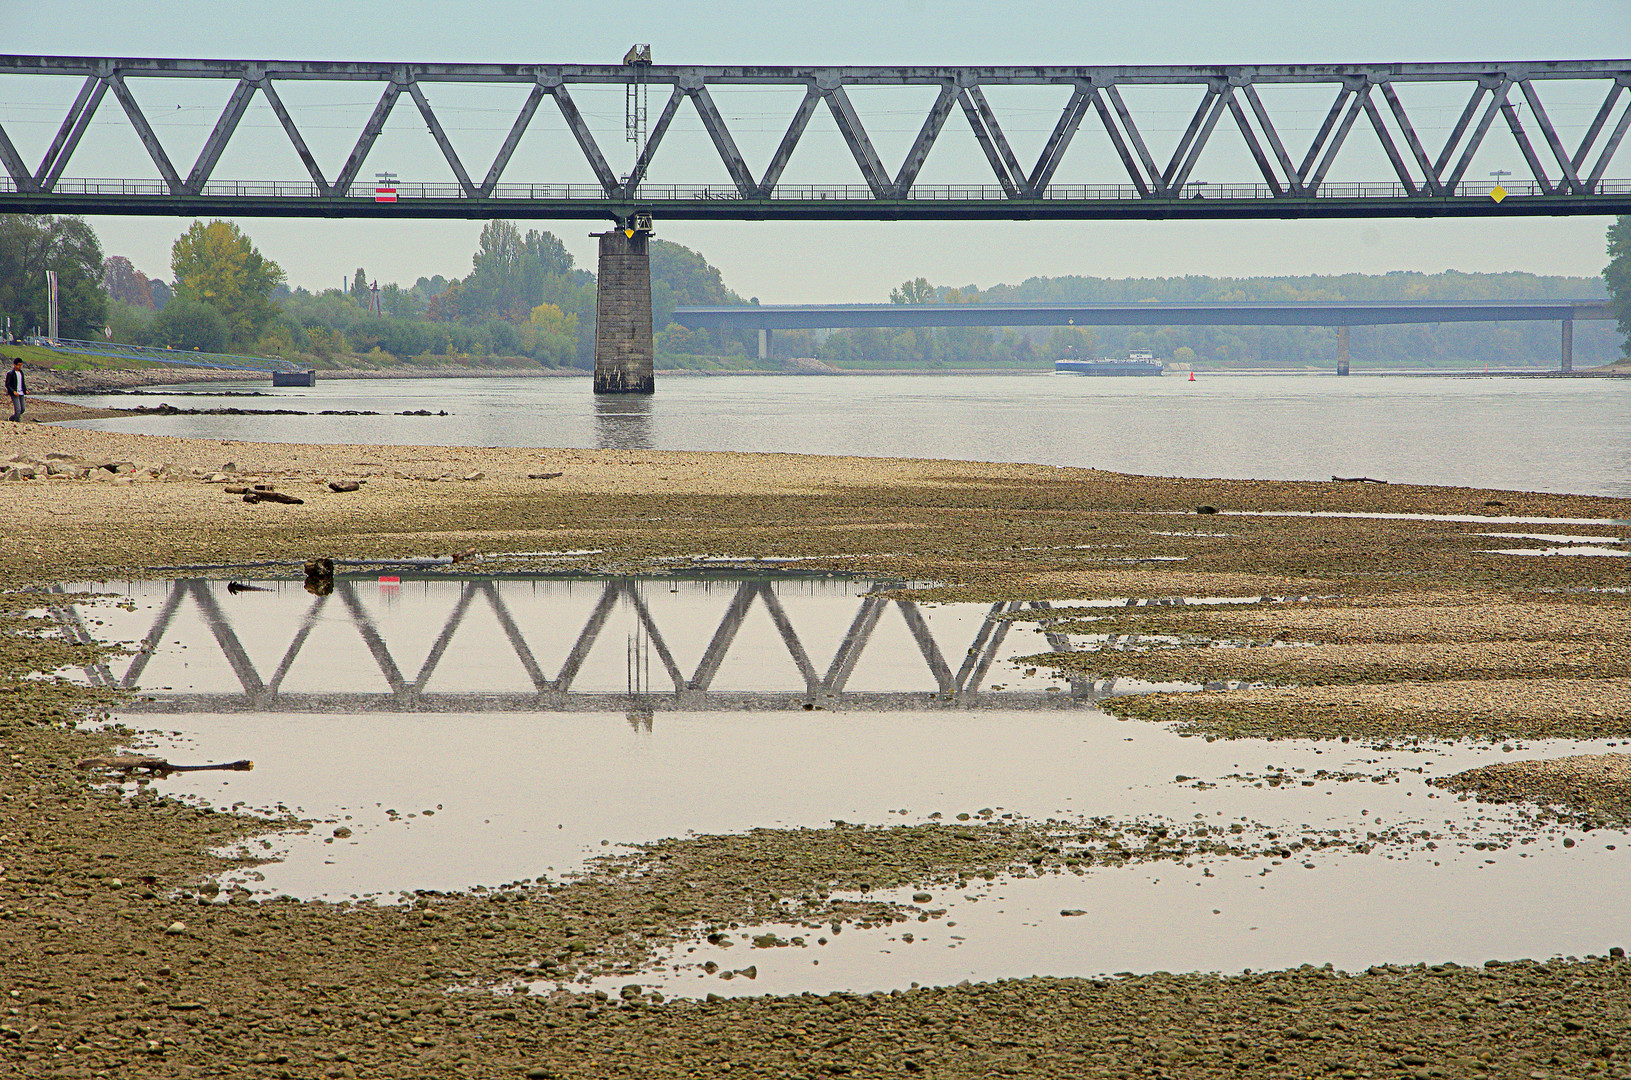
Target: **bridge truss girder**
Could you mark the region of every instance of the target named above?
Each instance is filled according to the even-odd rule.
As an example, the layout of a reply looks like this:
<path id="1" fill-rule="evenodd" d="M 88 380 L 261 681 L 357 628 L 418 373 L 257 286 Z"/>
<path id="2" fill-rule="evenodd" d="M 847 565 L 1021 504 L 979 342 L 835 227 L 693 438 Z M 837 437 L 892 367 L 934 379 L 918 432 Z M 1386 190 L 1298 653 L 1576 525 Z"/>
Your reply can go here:
<path id="1" fill-rule="evenodd" d="M 1495 63 L 1112 67 L 950 67 L 834 68 L 360 63 L 22 56 L 0 56 L 0 74 L 83 77 L 82 87 L 42 160 L 32 170 L 0 126 L 0 210 L 182 214 L 226 211 L 271 216 L 513 217 L 621 217 L 638 207 L 676 218 L 928 218 L 1410 216 L 1483 213 L 1615 213 L 1631 206 L 1631 186 L 1604 180 L 1631 123 L 1631 60 Z M 383 83 L 379 100 L 337 175 L 325 176 L 277 92 L 280 82 Z M 483 179 L 477 182 L 456 152 L 426 93 L 426 86 L 454 83 L 530 85 L 531 90 Z M 186 173 L 171 160 L 128 86 L 141 77 L 227 80 L 236 83 L 208 139 Z M 452 185 L 402 185 L 395 203 L 379 205 L 355 184 L 377 139 L 404 93 L 412 100 L 457 181 Z M 668 86 L 671 94 L 628 174 L 614 171 L 572 96 L 572 86 L 634 83 Z M 310 176 L 311 186 L 211 183 L 214 170 L 256 93 L 264 96 Z M 160 184 L 63 182 L 65 169 L 110 90 L 161 176 Z M 568 185 L 501 185 L 503 173 L 546 96 L 553 101 L 597 182 L 576 192 Z M 754 174 L 710 91 L 724 87 L 803 87 L 806 92 L 765 170 Z M 901 165 L 892 172 L 881 158 L 845 88 L 922 85 L 939 91 Z M 666 134 L 688 98 L 732 182 L 727 188 L 648 189 L 642 185 Z M 814 114 L 829 111 L 864 183 L 853 194 L 786 188 L 780 178 Z M 1056 85 L 1071 92 L 1036 162 L 1022 165 L 982 87 Z M 962 113 L 997 182 L 989 187 L 925 189 L 916 183 L 921 169 L 954 113 Z M 1158 161 L 1121 87 L 1195 86 L 1201 97 L 1170 157 Z M 1101 125 L 1126 176 L 1125 194 L 1051 184 L 1076 135 L 1092 117 Z M 1310 145 L 1293 153 L 1257 88 L 1268 84 L 1330 87 L 1335 97 Z M 1456 84 L 1469 90 L 1465 106 L 1442 146 L 1426 145 L 1395 88 L 1406 83 Z M 1475 155 L 1497 126 L 1511 138 L 1528 170 L 1508 204 L 1497 206 L 1466 176 Z M 1238 131 L 1264 182 L 1200 190 L 1190 177 L 1219 126 Z M 1601 104 L 1577 145 L 1567 146 L 1540 98 L 1542 84 L 1559 80 L 1594 82 L 1604 90 Z M 1374 194 L 1330 180 L 1331 166 L 1357 126 L 1370 129 L 1396 176 Z"/>
<path id="2" fill-rule="evenodd" d="M 417 672 L 404 672 L 351 580 L 336 581 L 333 593 L 314 597 L 269 677 L 258 670 L 216 596 L 215 583 L 184 579 L 174 581 L 123 677 L 102 660 L 83 669 L 92 686 L 125 693 L 141 690 L 141 678 L 185 603 L 193 604 L 240 686 L 241 694 L 143 693 L 122 708 L 131 712 L 212 711 L 369 712 L 677 710 L 692 711 L 807 709 L 903 709 L 987 707 L 1068 707 L 1094 695 L 1091 680 L 1072 676 L 1068 692 L 995 693 L 981 689 L 1015 618 L 1046 619 L 1047 601 L 993 603 L 954 672 L 916 602 L 876 595 L 861 596 L 855 617 L 824 671 L 816 667 L 769 580 L 742 580 L 691 675 L 682 671 L 634 580 L 609 578 L 553 678 L 546 673 L 493 580 L 467 582 Z M 337 600 L 367 649 L 387 688 L 384 692 L 287 692 L 282 685 L 329 605 Z M 488 605 L 532 686 L 531 691 L 436 691 L 428 688 L 475 601 Z M 806 687 L 801 691 L 720 690 L 712 684 L 754 605 L 763 604 Z M 584 691 L 574 685 L 614 611 L 625 605 L 633 611 L 645 645 L 656 655 L 672 687 L 654 691 L 631 665 L 628 693 Z M 936 688 L 929 692 L 851 690 L 847 683 L 889 608 L 900 612 Z M 76 608 L 59 585 L 50 590 L 47 606 L 71 641 L 85 645 L 94 642 Z M 1073 651 L 1067 636 L 1047 630 L 1044 637 L 1053 652 Z"/>

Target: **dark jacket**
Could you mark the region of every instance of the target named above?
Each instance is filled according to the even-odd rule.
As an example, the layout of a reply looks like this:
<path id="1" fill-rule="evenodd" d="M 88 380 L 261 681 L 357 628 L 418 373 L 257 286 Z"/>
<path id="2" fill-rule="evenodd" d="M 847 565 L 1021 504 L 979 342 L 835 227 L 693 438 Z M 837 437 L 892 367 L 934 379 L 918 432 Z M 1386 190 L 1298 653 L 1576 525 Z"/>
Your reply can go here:
<path id="1" fill-rule="evenodd" d="M 13 369 L 6 372 L 5 379 L 5 389 L 8 395 L 20 393 L 27 394 L 23 370 Z"/>

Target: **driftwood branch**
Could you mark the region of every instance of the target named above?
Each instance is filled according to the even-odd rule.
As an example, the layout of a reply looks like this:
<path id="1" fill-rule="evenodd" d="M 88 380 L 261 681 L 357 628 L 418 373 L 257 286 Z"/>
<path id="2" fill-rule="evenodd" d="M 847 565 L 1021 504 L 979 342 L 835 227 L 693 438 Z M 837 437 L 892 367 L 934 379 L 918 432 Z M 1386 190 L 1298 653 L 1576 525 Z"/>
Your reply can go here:
<path id="1" fill-rule="evenodd" d="M 136 771 L 143 771 L 151 775 L 163 776 L 179 772 L 216 771 L 251 771 L 254 766 L 251 760 L 242 760 L 222 764 L 182 765 L 174 764 L 162 758 L 147 756 L 131 755 L 120 756 L 95 757 L 79 761 L 78 767 L 84 769 L 99 769 L 122 772 L 127 775 Z"/>
<path id="2" fill-rule="evenodd" d="M 1332 475 L 1332 482 L 1364 483 L 1385 484 L 1389 481 L 1364 476 L 1354 477 L 1343 477 Z"/>

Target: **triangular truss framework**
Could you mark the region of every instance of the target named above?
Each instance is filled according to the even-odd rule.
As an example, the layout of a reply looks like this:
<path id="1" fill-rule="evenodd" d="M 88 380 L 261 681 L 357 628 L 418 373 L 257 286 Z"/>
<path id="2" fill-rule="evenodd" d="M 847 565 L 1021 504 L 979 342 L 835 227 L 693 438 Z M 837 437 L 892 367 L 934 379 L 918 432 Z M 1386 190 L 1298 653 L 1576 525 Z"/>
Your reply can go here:
<path id="1" fill-rule="evenodd" d="M 1631 60 L 1495 64 L 1407 64 L 1262 67 L 969 68 L 742 68 L 542 65 L 317 63 L 0 56 L 0 75 L 84 76 L 80 90 L 39 164 L 30 168 L 0 126 L 0 157 L 15 192 L 48 195 L 56 190 L 88 126 L 111 91 L 172 196 L 202 196 L 255 94 L 264 96 L 310 176 L 318 199 L 349 197 L 384 124 L 405 94 L 414 104 L 456 178 L 459 196 L 470 201 L 491 198 L 545 97 L 550 97 L 593 172 L 603 198 L 635 200 L 671 124 L 688 98 L 730 177 L 737 199 L 778 199 L 781 176 L 817 108 L 829 110 L 873 200 L 914 199 L 918 176 L 953 113 L 961 110 L 1006 199 L 1043 200 L 1073 140 L 1091 116 L 1100 124 L 1128 177 L 1129 197 L 1164 200 L 1183 197 L 1196 163 L 1220 126 L 1237 128 L 1272 198 L 1315 198 L 1330 181 L 1332 164 L 1363 116 L 1408 198 L 1460 196 L 1471 162 L 1499 121 L 1521 154 L 1537 194 L 1595 196 L 1631 125 Z M 322 172 L 276 88 L 285 81 L 384 82 L 383 92 L 337 175 Z M 485 177 L 476 181 L 455 150 L 424 89 L 436 83 L 532 85 Z M 192 166 L 184 173 L 160 143 L 128 84 L 139 77 L 235 80 L 225 106 Z M 620 177 L 608 162 L 568 87 L 633 82 L 671 86 L 671 93 L 630 171 Z M 762 173 L 749 168 L 709 88 L 801 86 L 806 89 L 778 146 Z M 902 163 L 892 172 L 881 159 L 846 90 L 849 86 L 938 86 L 938 94 Z M 982 88 L 1005 85 L 1067 86 L 1071 93 L 1035 163 L 1022 166 Z M 1153 155 L 1122 86 L 1195 86 L 1202 95 L 1177 146 L 1163 163 Z M 1335 92 L 1324 121 L 1307 147 L 1289 147 L 1256 87 L 1271 85 L 1324 85 Z M 1471 89 L 1465 106 L 1442 146 L 1429 146 L 1414 126 L 1396 88 L 1401 83 L 1461 84 Z M 1598 83 L 1604 90 L 1601 104 L 1576 146 L 1568 146 L 1544 107 L 1539 87 L 1554 80 Z"/>
<path id="2" fill-rule="evenodd" d="M 825 709 L 900 704 L 901 693 L 855 694 L 847 685 L 886 611 L 898 609 L 924 661 L 937 704 L 963 704 L 978 696 L 1014 619 L 1028 606 L 1034 619 L 1051 607 L 1045 602 L 1000 602 L 993 605 L 953 670 L 916 602 L 873 595 L 861 597 L 856 615 L 825 668 L 817 668 L 769 580 L 741 581 L 692 673 L 682 670 L 634 580 L 609 579 L 553 678 L 544 669 L 493 581 L 466 583 L 421 665 L 412 673 L 402 668 L 351 581 L 336 581 L 332 594 L 315 595 L 272 672 L 265 674 L 254 663 L 217 598 L 218 582 L 175 580 L 123 676 L 102 660 L 83 669 L 92 685 L 122 692 L 141 688 L 141 678 L 181 609 L 190 602 L 215 640 L 242 690 L 241 694 L 174 696 L 219 710 L 329 711 L 348 703 L 379 711 L 536 709 L 665 704 L 692 709 L 820 703 Z M 282 685 L 330 603 L 336 600 L 359 635 L 389 689 L 384 694 L 290 693 Z M 486 692 L 438 693 L 429 687 L 471 607 L 479 599 L 490 608 L 533 688 L 520 694 Z M 805 685 L 802 692 L 722 692 L 714 682 L 754 604 L 763 604 Z M 673 687 L 653 692 L 632 653 L 627 694 L 595 694 L 574 686 L 615 610 L 626 604 L 638 623 L 642 649 L 654 654 Z M 53 588 L 47 606 L 72 641 L 88 645 L 94 641 L 61 586 Z M 1073 678 L 1071 694 L 1040 697 L 1075 701 L 1091 693 L 1091 681 Z M 1072 652 L 1067 636 L 1049 630 L 1044 636 L 1053 652 Z M 149 694 L 133 710 L 167 701 Z"/>

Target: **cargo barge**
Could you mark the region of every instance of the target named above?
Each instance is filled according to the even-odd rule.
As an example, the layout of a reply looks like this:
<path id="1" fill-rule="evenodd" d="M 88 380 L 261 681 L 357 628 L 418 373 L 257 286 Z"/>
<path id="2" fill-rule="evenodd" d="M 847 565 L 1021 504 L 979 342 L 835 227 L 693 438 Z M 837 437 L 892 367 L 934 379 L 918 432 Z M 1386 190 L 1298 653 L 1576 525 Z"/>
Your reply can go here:
<path id="1" fill-rule="evenodd" d="M 1164 363 L 1147 352 L 1132 352 L 1127 359 L 1107 358 L 1092 360 L 1060 359 L 1055 361 L 1055 373 L 1101 376 L 1136 376 L 1159 375 L 1164 373 Z"/>

